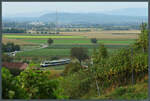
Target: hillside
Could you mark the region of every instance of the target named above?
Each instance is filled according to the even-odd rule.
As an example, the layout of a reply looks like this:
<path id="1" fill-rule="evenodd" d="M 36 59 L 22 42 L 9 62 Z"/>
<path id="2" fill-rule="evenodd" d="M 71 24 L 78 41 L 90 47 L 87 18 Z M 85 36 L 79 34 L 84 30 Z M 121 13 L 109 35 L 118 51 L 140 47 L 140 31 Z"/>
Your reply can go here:
<path id="1" fill-rule="evenodd" d="M 147 17 L 139 16 L 133 16 L 117 15 L 106 14 L 98 13 L 59 13 L 58 16 L 58 21 L 61 23 L 66 23 L 81 24 L 85 23 L 89 24 L 87 23 L 94 24 L 100 24 L 98 23 L 102 24 L 115 23 L 115 24 L 124 23 L 135 23 L 145 21 L 147 21 Z M 50 22 L 56 21 L 56 14 L 54 13 L 50 13 L 46 14 L 40 17 L 39 20 L 42 21 L 52 21 Z"/>
<path id="2" fill-rule="evenodd" d="M 137 100 L 142 99 L 147 99 L 148 95 L 148 78 L 144 78 L 143 81 L 138 83 L 134 85 L 129 85 L 120 87 L 113 90 L 108 93 L 98 97 L 92 99 L 121 99 L 119 100 L 127 99 L 129 100 L 132 99 L 136 100 L 139 99 Z"/>
<path id="3" fill-rule="evenodd" d="M 142 99 L 140 100 L 145 99 L 147 99 L 148 95 L 148 76 L 145 76 L 142 80 L 137 83 L 133 85 L 129 84 L 130 85 L 122 86 L 117 88 L 111 87 L 108 89 L 106 93 L 102 94 L 99 97 L 92 88 L 86 95 L 81 98 L 82 99 L 103 99 L 107 100 L 105 99 L 111 100 L 111 99 L 126 100 L 124 99 L 128 100 L 135 99 L 133 100 Z"/>

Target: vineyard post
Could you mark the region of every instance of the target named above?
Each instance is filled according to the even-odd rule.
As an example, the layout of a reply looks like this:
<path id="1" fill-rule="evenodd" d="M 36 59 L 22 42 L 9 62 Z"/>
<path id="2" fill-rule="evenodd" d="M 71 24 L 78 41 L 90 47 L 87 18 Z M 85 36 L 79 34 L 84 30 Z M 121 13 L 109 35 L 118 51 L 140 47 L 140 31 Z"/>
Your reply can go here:
<path id="1" fill-rule="evenodd" d="M 131 67 L 133 63 L 133 48 L 131 48 Z M 134 86 L 134 70 L 132 66 L 132 83 Z"/>
<path id="2" fill-rule="evenodd" d="M 99 97 L 100 95 L 100 87 L 99 89 L 98 83 L 96 79 L 97 75 L 96 70 L 93 71 L 96 73 L 95 79 L 96 83 L 96 84 L 98 95 Z"/>
<path id="3" fill-rule="evenodd" d="M 98 95 L 99 97 L 100 95 L 100 89 L 98 85 L 98 83 L 96 79 L 97 75 L 96 70 L 94 70 L 92 69 L 93 72 L 95 72 L 96 76 L 94 74 L 95 78 L 96 84 Z M 91 65 L 93 66 L 93 59 Z"/>
<path id="4" fill-rule="evenodd" d="M 96 79 L 96 83 L 98 94 L 99 97 L 100 95 L 100 89 L 98 85 L 97 81 Z"/>

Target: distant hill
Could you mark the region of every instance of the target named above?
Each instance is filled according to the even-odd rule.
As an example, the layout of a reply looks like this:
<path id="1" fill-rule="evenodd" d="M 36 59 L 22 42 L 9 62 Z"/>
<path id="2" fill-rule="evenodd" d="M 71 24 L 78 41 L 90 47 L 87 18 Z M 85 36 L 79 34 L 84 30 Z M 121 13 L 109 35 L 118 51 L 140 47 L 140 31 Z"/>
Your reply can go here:
<path id="1" fill-rule="evenodd" d="M 148 17 L 144 16 L 134 16 L 118 15 L 105 14 L 97 13 L 59 13 L 58 16 L 58 22 L 63 23 L 79 23 L 77 24 L 83 23 L 81 24 L 85 23 L 96 24 L 101 24 L 116 23 L 116 24 L 121 23 L 136 23 L 144 21 L 144 22 L 147 21 L 148 21 Z M 44 21 L 45 23 L 46 21 L 55 22 L 56 20 L 56 14 L 54 13 L 50 13 L 43 15 L 40 17 L 39 18 L 40 21 Z"/>
<path id="2" fill-rule="evenodd" d="M 66 13 L 58 12 L 58 22 L 62 24 L 68 24 L 66 23 L 77 24 L 110 24 L 111 23 L 115 24 L 119 24 L 123 23 L 130 24 L 136 23 L 147 22 L 148 20 L 148 9 L 144 8 L 125 8 L 127 9 L 123 9 L 115 10 L 111 11 L 102 13 Z M 21 21 L 19 22 L 28 21 L 35 21 L 52 22 L 56 22 L 56 13 L 48 13 L 44 14 L 39 17 L 6 17 L 8 18 L 3 17 L 3 21 Z"/>

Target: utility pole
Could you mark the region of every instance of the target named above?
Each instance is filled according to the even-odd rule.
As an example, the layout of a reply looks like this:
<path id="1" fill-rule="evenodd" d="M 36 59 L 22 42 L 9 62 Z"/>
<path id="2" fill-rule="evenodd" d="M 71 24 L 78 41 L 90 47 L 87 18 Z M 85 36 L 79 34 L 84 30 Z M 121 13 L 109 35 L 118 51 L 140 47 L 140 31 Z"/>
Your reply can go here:
<path id="1" fill-rule="evenodd" d="M 49 34 L 51 34 L 50 30 L 51 30 L 50 22 L 48 23 L 49 29 L 48 33 L 49 31 Z"/>
<path id="2" fill-rule="evenodd" d="M 56 24 L 55 33 L 58 34 L 58 13 L 56 8 Z"/>

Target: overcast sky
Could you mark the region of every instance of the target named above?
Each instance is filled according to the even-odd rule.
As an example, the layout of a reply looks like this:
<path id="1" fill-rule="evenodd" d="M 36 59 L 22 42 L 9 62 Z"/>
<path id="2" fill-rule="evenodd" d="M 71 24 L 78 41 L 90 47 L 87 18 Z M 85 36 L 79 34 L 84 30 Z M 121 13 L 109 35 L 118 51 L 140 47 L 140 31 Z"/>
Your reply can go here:
<path id="1" fill-rule="evenodd" d="M 146 2 L 3 2 L 2 5 L 2 12 L 3 16 L 7 16 L 26 13 L 30 13 L 32 14 L 34 12 L 38 13 L 51 12 L 55 12 L 56 10 L 60 12 L 102 12 L 115 9 L 130 8 L 148 8 L 148 3 Z"/>

